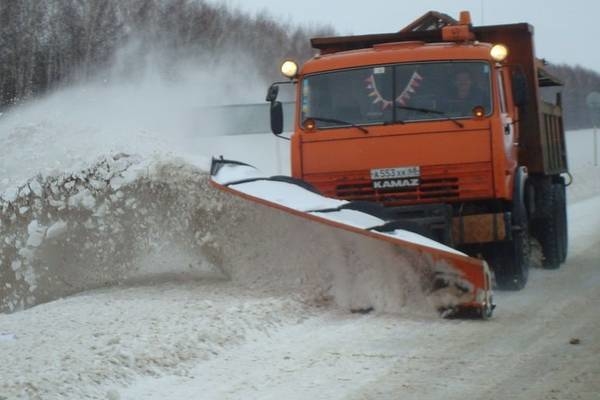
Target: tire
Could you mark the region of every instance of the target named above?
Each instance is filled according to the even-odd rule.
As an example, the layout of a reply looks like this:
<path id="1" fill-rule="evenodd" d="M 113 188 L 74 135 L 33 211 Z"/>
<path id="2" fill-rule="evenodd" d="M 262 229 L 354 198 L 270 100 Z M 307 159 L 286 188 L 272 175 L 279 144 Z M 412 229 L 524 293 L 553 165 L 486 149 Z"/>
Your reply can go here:
<path id="1" fill-rule="evenodd" d="M 490 260 L 495 273 L 496 284 L 499 289 L 506 290 L 522 290 L 526 285 L 529 275 L 530 253 L 529 236 L 528 231 L 524 230 L 513 234 L 513 240 L 506 242 L 498 242 L 493 245 L 492 256 Z"/>
<path id="2" fill-rule="evenodd" d="M 560 260 L 561 264 L 565 262 L 568 254 L 568 219 L 567 215 L 566 194 L 566 188 L 562 181 L 561 181 L 559 185 L 560 186 L 559 195 L 559 208 L 561 215 L 561 233 L 561 256 Z"/>
<path id="3" fill-rule="evenodd" d="M 501 289 L 506 290 L 519 290 L 525 287 L 528 280 L 530 263 L 530 242 L 528 213 L 525 204 L 527 181 L 524 170 L 519 168 L 516 175 L 512 211 L 512 240 L 508 241 L 492 243 L 491 248 L 491 252 L 490 263 L 494 271 L 496 280 L 496 286 Z"/>
<path id="4" fill-rule="evenodd" d="M 568 240 L 567 229 L 566 200 L 564 185 L 560 182 L 546 185 L 542 191 L 542 202 L 543 206 L 542 213 L 544 217 L 538 222 L 538 230 L 537 235 L 542 248 L 543 258 L 542 266 L 546 269 L 558 269 L 565 260 L 567 255 Z"/>

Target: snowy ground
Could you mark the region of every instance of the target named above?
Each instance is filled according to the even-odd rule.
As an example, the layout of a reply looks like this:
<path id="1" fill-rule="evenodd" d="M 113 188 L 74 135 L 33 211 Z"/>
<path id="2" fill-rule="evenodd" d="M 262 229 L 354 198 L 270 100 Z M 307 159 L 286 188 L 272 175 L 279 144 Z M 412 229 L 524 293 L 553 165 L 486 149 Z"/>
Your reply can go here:
<path id="1" fill-rule="evenodd" d="M 569 209 L 572 242 L 568 263 L 558 271 L 534 270 L 525 291 L 497 294 L 498 308 L 492 321 L 440 320 L 437 316 L 417 313 L 366 315 L 350 314 L 326 303 L 306 302 L 302 295 L 293 291 L 249 290 L 227 281 L 205 279 L 196 281 L 143 284 L 92 291 L 0 317 L 0 351 L 7 363 L 0 364 L 0 392 L 5 398 L 60 399 L 64 398 L 135 399 L 279 399 L 363 399 L 370 398 L 441 399 L 488 398 L 543 399 L 596 399 L 600 389 L 597 377 L 600 373 L 600 322 L 596 316 L 600 297 L 599 196 L 575 203 Z"/>
<path id="2" fill-rule="evenodd" d="M 590 159 L 589 146 L 576 144 L 575 184 L 569 189 L 571 242 L 568 263 L 558 271 L 533 270 L 526 290 L 495 295 L 498 307 L 492 321 L 443 320 L 426 308 L 399 305 L 394 313 L 352 314 L 331 302 L 317 269 L 309 277 L 300 265 L 323 256 L 313 242 L 304 254 L 294 254 L 288 266 L 276 263 L 289 256 L 284 249 L 271 256 L 275 264 L 263 265 L 257 250 L 266 245 L 258 231 L 269 231 L 268 226 L 250 219 L 255 229 L 235 243 L 224 240 L 224 232 L 247 219 L 241 212 L 226 225 L 220 217 L 229 203 L 205 190 L 206 179 L 197 168 L 206 168 L 207 159 L 188 156 L 192 151 L 184 145 L 186 138 L 133 130 L 126 140 L 114 131 L 64 122 L 64 118 L 28 122 L 27 115 L 0 123 L 2 222 L 2 295 L 4 311 L 44 304 L 0 316 L 0 399 L 280 399 L 387 399 L 392 398 L 415 399 L 513 398 L 518 399 L 597 399 L 600 392 L 600 327 L 596 312 L 600 299 L 600 172 Z M 259 158 L 264 157 L 264 143 L 251 139 L 231 151 Z M 228 246 L 234 262 L 223 263 L 219 246 Z M 293 232 L 268 232 L 295 243 Z M 156 210 L 167 206 L 175 211 L 165 216 Z M 141 156 L 130 158 L 118 153 L 132 150 Z M 589 131 L 575 139 L 588 143 Z M 408 292 L 404 301 L 419 300 Z M 358 289 L 348 286 L 349 297 Z M 204 148 L 198 154 L 215 153 Z M 382 283 L 371 276 L 366 281 Z"/>

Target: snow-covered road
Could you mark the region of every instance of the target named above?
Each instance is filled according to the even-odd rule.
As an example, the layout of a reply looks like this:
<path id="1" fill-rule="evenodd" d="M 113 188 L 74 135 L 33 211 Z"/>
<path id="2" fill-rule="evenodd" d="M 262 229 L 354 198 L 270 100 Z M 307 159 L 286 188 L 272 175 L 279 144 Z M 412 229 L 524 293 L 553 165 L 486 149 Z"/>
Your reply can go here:
<path id="1" fill-rule="evenodd" d="M 559 271 L 533 270 L 528 289 L 518 292 L 500 292 L 497 296 L 499 307 L 492 321 L 451 321 L 418 317 L 401 318 L 387 315 L 350 316 L 328 310 L 296 326 L 288 326 L 261 340 L 250 342 L 194 367 L 186 377 L 143 378 L 122 393 L 125 399 L 187 399 L 199 396 L 205 399 L 281 399 L 392 399 L 463 399 L 467 398 L 556 399 L 597 399 L 600 392 L 600 321 L 597 316 L 600 298 L 600 196 L 572 205 L 570 210 L 573 244 L 568 263 Z"/>
<path id="2" fill-rule="evenodd" d="M 51 399 L 249 399 L 353 399 L 392 398 L 415 399 L 513 398 L 518 399 L 598 399 L 600 368 L 600 323 L 596 309 L 600 303 L 600 197 L 592 197 L 569 206 L 572 241 L 568 263 L 558 271 L 533 270 L 528 287 L 524 291 L 497 293 L 498 308 L 492 321 L 446 320 L 420 313 L 368 315 L 349 314 L 327 303 L 305 303 L 302 295 L 274 290 L 253 291 L 222 280 L 157 283 L 92 291 L 8 315 L 0 315 L 0 353 L 5 361 L 0 366 L 0 399 Z M 578 339 L 580 344 L 570 344 L 571 339 Z"/>

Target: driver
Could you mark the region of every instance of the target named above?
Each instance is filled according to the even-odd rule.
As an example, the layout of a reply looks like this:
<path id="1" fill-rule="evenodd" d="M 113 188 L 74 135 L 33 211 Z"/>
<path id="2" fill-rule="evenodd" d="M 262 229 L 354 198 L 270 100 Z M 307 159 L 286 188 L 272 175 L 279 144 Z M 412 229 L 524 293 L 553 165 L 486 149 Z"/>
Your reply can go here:
<path id="1" fill-rule="evenodd" d="M 484 106 L 485 97 L 483 92 L 477 87 L 470 73 L 464 69 L 455 74 L 452 84 L 452 89 L 449 98 L 449 106 L 447 111 L 450 113 L 455 113 L 461 115 L 470 115 L 474 106 Z"/>

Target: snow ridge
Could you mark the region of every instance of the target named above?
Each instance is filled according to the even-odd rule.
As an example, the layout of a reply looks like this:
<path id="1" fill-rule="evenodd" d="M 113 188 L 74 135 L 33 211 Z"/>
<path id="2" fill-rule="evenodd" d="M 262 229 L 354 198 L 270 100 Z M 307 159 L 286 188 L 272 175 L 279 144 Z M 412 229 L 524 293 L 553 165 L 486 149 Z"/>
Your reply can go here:
<path id="1" fill-rule="evenodd" d="M 398 312 L 409 306 L 428 313 L 433 309 L 431 303 L 421 291 L 422 271 L 429 268 L 407 251 L 390 251 L 377 241 L 368 245 L 354 234 L 332 232 L 331 228 L 297 217 L 291 218 L 286 213 L 258 207 L 252 203 L 221 192 L 210 186 L 207 173 L 202 169 L 181 159 L 164 156 L 146 159 L 124 154 L 116 154 L 98 160 L 89 168 L 76 173 L 45 177 L 38 175 L 16 190 L 14 194 L 0 198 L 0 279 L 4 283 L 0 290 L 0 312 L 10 312 L 94 288 L 159 280 L 226 279 L 256 290 L 273 290 L 299 294 L 309 302 L 331 301 L 346 309 L 373 309 L 384 312 Z"/>
<path id="2" fill-rule="evenodd" d="M 176 160 L 168 167 L 156 160 L 144 160 L 123 154 L 118 154 L 98 160 L 91 168 L 76 173 L 45 177 L 38 175 L 12 193 L 4 194 L 0 199 L 0 258 L 1 262 L 0 279 L 4 284 L 0 289 L 0 312 L 13 311 L 88 289 L 140 279 L 149 274 L 169 273 L 216 274 L 206 257 L 211 251 L 200 252 L 199 248 L 206 247 L 206 240 L 198 230 L 197 237 L 188 235 L 188 227 L 191 197 L 203 192 L 196 189 L 206 180 L 204 172 Z M 154 264 L 152 272 L 139 261 L 150 254 L 157 254 L 156 260 L 175 260 L 176 268 Z M 206 197 L 203 203 L 206 210 L 219 206 Z M 186 170 L 185 179 L 174 181 L 173 176 L 182 169 Z"/>

